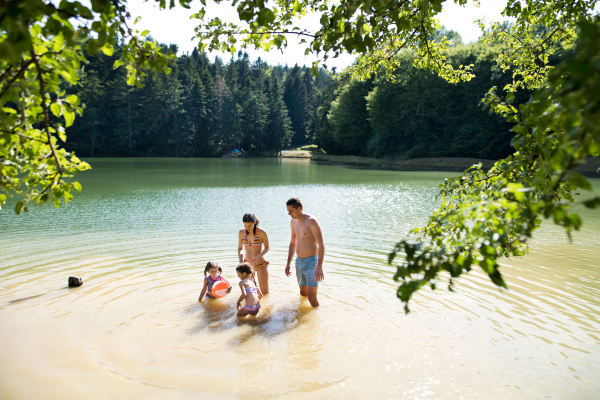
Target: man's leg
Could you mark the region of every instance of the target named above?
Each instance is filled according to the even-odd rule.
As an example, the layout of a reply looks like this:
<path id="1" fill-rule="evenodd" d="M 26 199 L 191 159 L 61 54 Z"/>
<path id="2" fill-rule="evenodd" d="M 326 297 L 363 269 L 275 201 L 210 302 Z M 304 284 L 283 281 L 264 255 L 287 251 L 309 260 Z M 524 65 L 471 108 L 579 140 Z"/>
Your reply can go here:
<path id="1" fill-rule="evenodd" d="M 308 286 L 307 289 L 307 293 L 309 301 L 313 307 L 318 307 L 319 305 L 319 301 L 318 303 L 317 296 L 318 286 Z"/>
<path id="2" fill-rule="evenodd" d="M 307 286 L 301 286 L 299 287 L 301 296 L 306 296 L 304 297 L 308 296 L 308 290 Z"/>

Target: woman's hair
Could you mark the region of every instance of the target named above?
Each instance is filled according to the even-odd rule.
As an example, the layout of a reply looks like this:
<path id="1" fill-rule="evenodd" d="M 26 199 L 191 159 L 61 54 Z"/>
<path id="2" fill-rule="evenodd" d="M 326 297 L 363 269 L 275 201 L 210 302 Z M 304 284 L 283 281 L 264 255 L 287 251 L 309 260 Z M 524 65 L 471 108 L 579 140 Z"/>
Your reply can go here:
<path id="1" fill-rule="evenodd" d="M 256 230 L 259 222 L 258 219 L 255 214 L 246 213 L 243 217 L 243 222 L 250 222 L 254 223 L 254 225 L 253 234 L 256 235 Z M 247 231 L 246 231 L 247 233 L 249 232 Z"/>
<path id="2" fill-rule="evenodd" d="M 222 269 L 218 264 L 216 261 L 209 261 L 206 266 L 204 271 L 204 275 L 206 276 L 208 271 L 213 268 L 218 268 L 219 273 L 222 273 Z"/>
<path id="3" fill-rule="evenodd" d="M 254 279 L 254 267 L 250 264 L 247 262 L 242 262 L 236 267 L 236 271 L 241 273 L 245 273 L 252 276 L 253 281 Z"/>

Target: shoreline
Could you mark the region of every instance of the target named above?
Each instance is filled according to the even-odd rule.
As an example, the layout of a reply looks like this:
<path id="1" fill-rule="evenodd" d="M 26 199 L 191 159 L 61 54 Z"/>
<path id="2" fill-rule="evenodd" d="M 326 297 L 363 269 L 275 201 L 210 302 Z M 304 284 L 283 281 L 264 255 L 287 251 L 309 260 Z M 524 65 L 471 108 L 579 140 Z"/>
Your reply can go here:
<path id="1" fill-rule="evenodd" d="M 453 172 L 461 172 L 474 165 L 481 163 L 484 169 L 488 169 L 492 167 L 496 161 L 494 160 L 461 157 L 459 158 L 443 157 L 435 158 L 419 158 L 403 160 L 391 160 L 354 156 L 342 156 L 320 154 L 312 156 L 312 160 L 322 163 L 331 164 L 360 166 L 365 167 L 392 168 L 397 170 L 410 171 L 430 171 Z"/>
<path id="2" fill-rule="evenodd" d="M 378 159 L 366 157 L 347 155 L 328 155 L 315 150 L 300 149 L 296 150 L 289 150 L 281 153 L 281 158 L 303 158 L 325 164 L 340 165 L 346 165 L 375 168 L 390 168 L 401 171 L 429 171 L 452 172 L 461 172 L 474 165 L 481 163 L 483 169 L 487 170 L 491 168 L 497 160 L 484 159 L 464 157 L 442 157 L 420 158 L 400 160 Z M 600 173 L 596 172 L 600 167 L 600 158 L 588 157 L 587 164 L 575 170 L 588 178 L 600 178 Z M 258 157 L 247 156 L 241 158 L 277 158 L 277 156 L 270 157 L 266 156 Z"/>

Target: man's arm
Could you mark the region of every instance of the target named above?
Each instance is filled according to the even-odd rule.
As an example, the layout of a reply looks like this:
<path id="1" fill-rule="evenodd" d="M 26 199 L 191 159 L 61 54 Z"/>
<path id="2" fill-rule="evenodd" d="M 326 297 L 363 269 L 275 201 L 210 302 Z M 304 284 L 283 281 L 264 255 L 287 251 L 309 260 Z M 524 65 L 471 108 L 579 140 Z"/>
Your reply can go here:
<path id="1" fill-rule="evenodd" d="M 290 267 L 291 269 L 291 261 L 295 253 L 296 247 L 296 238 L 297 240 L 296 234 L 294 230 L 294 220 L 290 221 L 291 233 L 291 240 L 289 246 L 288 254 L 288 258 L 285 270 L 285 274 L 289 277 L 291 274 Z"/>
<path id="2" fill-rule="evenodd" d="M 317 219 L 313 217 L 309 222 L 309 227 L 313 235 L 315 242 L 318 246 L 318 262 L 317 267 L 315 273 L 315 279 L 319 282 L 324 281 L 323 264 L 324 257 L 325 251 L 325 247 L 321 230 L 320 225 Z"/>

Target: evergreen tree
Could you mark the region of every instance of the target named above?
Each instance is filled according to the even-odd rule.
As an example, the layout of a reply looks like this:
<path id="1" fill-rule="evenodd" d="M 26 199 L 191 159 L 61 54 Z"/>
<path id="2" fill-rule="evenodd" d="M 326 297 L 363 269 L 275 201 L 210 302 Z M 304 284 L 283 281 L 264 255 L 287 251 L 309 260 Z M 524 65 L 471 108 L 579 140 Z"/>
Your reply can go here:
<path id="1" fill-rule="evenodd" d="M 279 79 L 279 75 L 277 71 L 272 71 L 268 89 L 269 96 L 268 115 L 265 136 L 265 141 L 268 148 L 275 149 L 280 153 L 282 148 L 289 146 L 293 135 L 293 131 L 291 127 L 291 121 L 289 117 L 287 108 L 283 99 L 283 93 Z"/>

